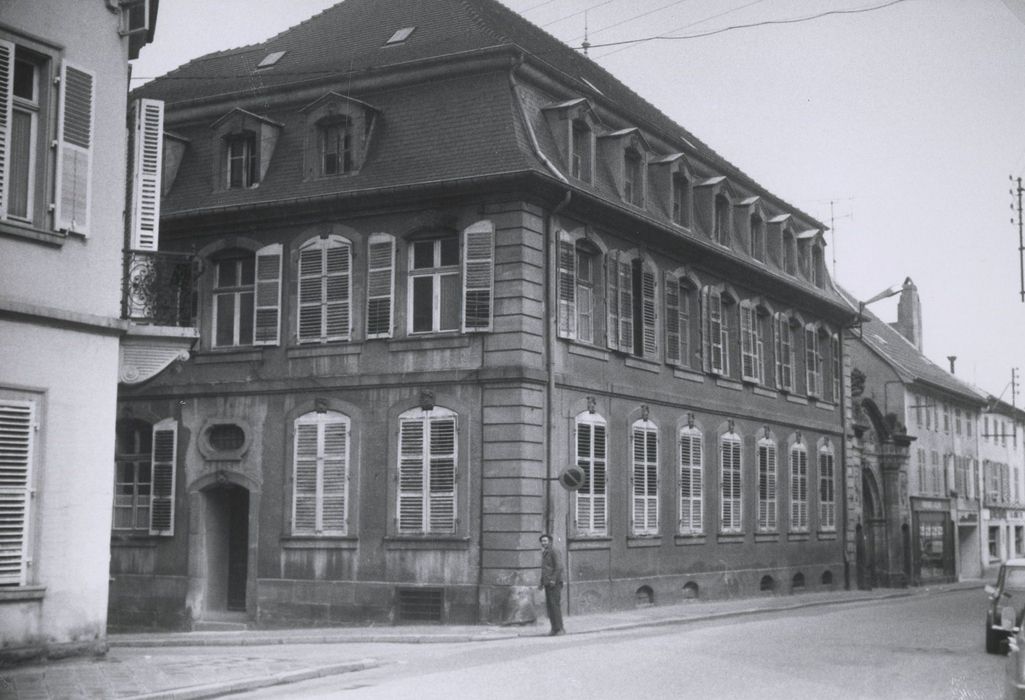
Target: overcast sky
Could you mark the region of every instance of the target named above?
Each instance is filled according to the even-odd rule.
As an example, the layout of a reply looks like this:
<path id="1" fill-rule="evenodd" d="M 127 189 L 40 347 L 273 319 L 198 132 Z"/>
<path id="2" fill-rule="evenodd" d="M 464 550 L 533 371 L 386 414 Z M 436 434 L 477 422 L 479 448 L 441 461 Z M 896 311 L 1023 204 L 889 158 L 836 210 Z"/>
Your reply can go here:
<path id="1" fill-rule="evenodd" d="M 1013 226 L 1009 175 L 1025 178 L 1025 0 L 501 0 L 506 5 L 570 45 L 581 46 L 587 21 L 589 56 L 770 191 L 829 225 L 827 257 L 838 281 L 862 300 L 911 276 L 922 300 L 925 354 L 946 369 L 948 355 L 957 355 L 957 375 L 1010 402 L 1011 367 L 1025 367 L 1025 305 L 1021 300 L 1018 228 Z M 261 41 L 337 3 L 333 0 L 177 0 L 161 3 L 155 40 L 134 63 L 134 87 L 203 54 Z M 872 304 L 872 311 L 888 322 L 896 319 L 896 298 Z M 693 35 L 752 24 L 707 36 L 600 46 L 651 37 Z M 838 10 L 843 12 L 795 23 L 791 21 Z"/>

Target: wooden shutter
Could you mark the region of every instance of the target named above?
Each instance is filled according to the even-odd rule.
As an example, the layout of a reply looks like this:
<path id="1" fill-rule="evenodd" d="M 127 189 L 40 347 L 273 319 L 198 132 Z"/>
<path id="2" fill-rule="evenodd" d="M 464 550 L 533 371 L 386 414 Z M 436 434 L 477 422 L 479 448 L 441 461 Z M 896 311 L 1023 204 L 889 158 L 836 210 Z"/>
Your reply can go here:
<path id="1" fill-rule="evenodd" d="M 317 527 L 317 514 L 319 427 L 316 421 L 307 422 L 302 418 L 296 422 L 295 429 L 293 500 L 293 534 L 315 534 Z"/>
<path id="2" fill-rule="evenodd" d="M 300 249 L 298 264 L 298 294 L 297 335 L 299 342 L 322 339 L 323 326 L 322 319 L 323 287 L 323 251 L 319 239 Z"/>
<path id="3" fill-rule="evenodd" d="M 455 531 L 456 519 L 456 427 L 454 418 L 429 419 L 429 494 L 428 505 L 429 515 L 428 523 L 430 533 L 450 533 Z"/>
<path id="4" fill-rule="evenodd" d="M 0 219 L 5 219 L 7 215 L 8 199 L 8 175 L 10 152 L 11 128 L 13 116 L 13 83 L 15 44 L 0 39 Z"/>
<path id="5" fill-rule="evenodd" d="M 351 336 L 351 247 L 347 241 L 332 238 L 325 243 L 323 293 L 324 304 L 322 337 L 327 340 L 348 340 Z"/>
<path id="6" fill-rule="evenodd" d="M 392 327 L 394 288 L 394 259 L 395 241 L 393 237 L 387 234 L 376 233 L 371 236 L 368 244 L 367 299 L 367 338 L 387 338 L 392 336 Z"/>
<path id="7" fill-rule="evenodd" d="M 150 535 L 172 536 L 174 532 L 176 466 L 177 462 L 177 437 L 178 423 L 173 419 L 166 419 L 154 425 L 153 429 L 151 462 L 152 476 L 150 511 Z"/>
<path id="8" fill-rule="evenodd" d="M 709 358 L 710 368 L 713 373 L 725 374 L 725 361 L 724 354 L 727 350 L 723 342 L 723 332 L 722 303 L 721 294 L 715 290 L 708 290 L 707 302 L 708 335 L 709 341 Z"/>
<path id="9" fill-rule="evenodd" d="M 616 350 L 620 349 L 620 301 L 619 288 L 620 284 L 618 260 L 619 254 L 617 250 L 608 254 L 606 258 L 606 288 L 607 324 L 607 346 L 611 349 Z"/>
<path id="10" fill-rule="evenodd" d="M 757 380 L 758 374 L 756 340 L 756 317 L 754 308 L 745 304 L 740 305 L 740 328 L 742 364 L 742 378 L 750 380 Z"/>
<path id="11" fill-rule="evenodd" d="M 421 418 L 401 420 L 400 424 L 399 447 L 398 492 L 397 500 L 398 516 L 397 515 L 399 533 L 419 533 L 425 531 L 424 512 L 424 494 L 425 488 L 424 479 L 425 421 Z"/>
<path id="12" fill-rule="evenodd" d="M 794 447 L 791 451 L 791 529 L 796 530 L 805 530 L 808 526 L 807 456 L 807 451 L 801 447 Z"/>
<path id="13" fill-rule="evenodd" d="M 686 430 L 681 432 L 679 441 L 680 489 L 680 529 L 682 533 L 693 534 L 703 532 L 703 512 L 702 505 L 703 493 L 702 438 L 697 431 Z"/>
<path id="14" fill-rule="evenodd" d="M 64 62 L 61 69 L 61 97 L 58 118 L 57 158 L 55 204 L 55 226 L 57 230 L 88 234 L 90 226 L 91 179 L 95 93 L 95 74 Z"/>
<path id="15" fill-rule="evenodd" d="M 633 531 L 637 534 L 656 534 L 658 530 L 658 462 L 657 430 L 650 424 L 634 425 L 632 434 L 633 450 L 632 490 L 633 502 Z"/>
<path id="16" fill-rule="evenodd" d="M 349 423 L 338 416 L 330 414 L 325 414 L 319 426 L 320 434 L 319 458 L 320 462 L 320 495 L 318 531 L 324 534 L 335 535 L 344 535 L 347 531 L 347 490 L 349 459 Z"/>
<path id="17" fill-rule="evenodd" d="M 741 530 L 742 524 L 742 493 L 740 455 L 740 441 L 734 437 L 724 436 L 720 442 L 721 464 L 721 527 L 723 531 L 736 532 Z"/>
<path id="18" fill-rule="evenodd" d="M 656 280 L 654 272 L 642 265 L 640 276 L 641 302 L 641 318 L 636 321 L 642 323 L 642 344 L 643 356 L 650 359 L 655 359 L 658 355 L 657 335 Z"/>
<path id="19" fill-rule="evenodd" d="M 271 244 L 257 251 L 256 258 L 254 345 L 277 345 L 280 341 L 280 310 L 281 288 L 282 244 Z"/>
<path id="20" fill-rule="evenodd" d="M 831 452 L 824 450 L 819 453 L 819 467 L 820 489 L 819 499 L 820 503 L 820 528 L 825 529 L 834 529 L 836 524 L 835 517 L 835 492 L 834 469 L 834 458 Z M 959 491 L 963 494 L 963 485 Z"/>
<path id="21" fill-rule="evenodd" d="M 578 421 L 576 427 L 577 449 L 577 465 L 585 472 L 585 479 L 581 489 L 576 492 L 576 525 L 579 531 L 586 534 L 604 534 L 607 526 L 606 457 L 606 429 L 603 423 Z"/>
<path id="22" fill-rule="evenodd" d="M 491 330 L 493 311 L 494 262 L 494 225 L 489 221 L 483 221 L 472 225 L 463 232 L 463 290 L 464 294 L 463 315 L 463 332 Z"/>
<path id="23" fill-rule="evenodd" d="M 618 350 L 627 353 L 632 353 L 634 348 L 634 329 L 635 323 L 640 321 L 634 319 L 633 288 L 633 267 L 630 261 L 621 259 L 616 262 L 619 278 L 619 313 L 620 325 Z"/>
<path id="24" fill-rule="evenodd" d="M 818 340 L 817 331 L 812 327 L 806 327 L 804 331 L 805 337 L 806 388 L 806 393 L 810 396 L 818 396 L 820 392 L 819 385 L 818 360 Z"/>
<path id="25" fill-rule="evenodd" d="M 677 365 L 682 364 L 681 334 L 680 323 L 681 319 L 680 308 L 680 287 L 678 278 L 670 273 L 666 273 L 664 279 L 665 319 L 664 323 L 665 331 L 665 354 L 667 363 Z"/>
<path id="26" fill-rule="evenodd" d="M 35 439 L 35 402 L 10 400 L 0 400 L 0 585 L 24 585 L 27 581 L 27 566 L 29 559 L 27 535 L 30 517 L 33 454 Z"/>
<path id="27" fill-rule="evenodd" d="M 761 441 L 758 446 L 759 494 L 759 504 L 758 519 L 759 529 L 766 531 L 776 530 L 778 526 L 777 479 L 776 448 L 774 444 Z"/>
<path id="28" fill-rule="evenodd" d="M 557 327 L 559 337 L 570 338 L 576 338 L 577 334 L 576 321 L 576 250 L 573 240 L 559 240 L 558 245 L 558 322 Z"/>
<path id="29" fill-rule="evenodd" d="M 130 135 L 131 187 L 129 206 L 129 216 L 130 246 L 132 250 L 147 251 L 158 251 L 160 205 L 163 159 L 163 138 L 164 102 L 157 100 L 141 99 L 134 102 Z"/>

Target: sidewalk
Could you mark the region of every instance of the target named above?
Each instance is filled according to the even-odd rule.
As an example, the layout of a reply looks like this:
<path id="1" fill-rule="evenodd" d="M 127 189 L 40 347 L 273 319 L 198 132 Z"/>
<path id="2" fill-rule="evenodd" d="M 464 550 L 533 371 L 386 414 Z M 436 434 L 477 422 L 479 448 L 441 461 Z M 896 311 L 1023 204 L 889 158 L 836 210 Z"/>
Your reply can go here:
<path id="1" fill-rule="evenodd" d="M 442 626 L 436 625 L 152 634 L 118 634 L 109 636 L 110 651 L 104 658 L 80 658 L 0 669 L 0 699 L 43 700 L 70 698 L 124 698 L 169 699 L 204 698 L 367 669 L 381 664 L 373 659 L 352 658 L 344 646 L 311 646 L 380 643 L 454 643 L 479 642 L 547 635 L 547 623 L 542 622 L 520 626 Z M 567 616 L 567 637 L 634 628 L 682 624 L 744 615 L 935 594 L 982 587 L 981 580 L 907 589 L 877 589 L 870 591 L 837 591 L 727 600 L 701 601 L 612 612 Z M 293 645 L 311 645 L 296 652 Z"/>

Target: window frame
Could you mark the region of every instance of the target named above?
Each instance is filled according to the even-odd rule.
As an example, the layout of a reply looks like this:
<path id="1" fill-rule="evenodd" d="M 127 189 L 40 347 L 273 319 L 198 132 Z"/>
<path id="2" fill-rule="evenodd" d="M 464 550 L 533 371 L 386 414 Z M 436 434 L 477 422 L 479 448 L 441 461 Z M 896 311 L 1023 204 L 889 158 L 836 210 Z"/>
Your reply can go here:
<path id="1" fill-rule="evenodd" d="M 114 492 L 113 504 L 112 529 L 114 533 L 136 534 L 147 533 L 151 528 L 150 506 L 153 486 L 152 451 L 153 426 L 145 421 L 133 420 L 117 426 L 117 451 L 115 455 Z M 138 443 L 139 448 L 131 452 L 123 452 L 121 440 L 123 431 L 131 430 L 133 441 Z M 122 479 L 122 465 L 131 462 L 133 475 L 131 481 Z M 129 525 L 119 525 L 118 513 L 126 511 L 130 514 L 128 519 Z M 130 494 L 121 493 L 125 487 L 132 489 Z M 145 480 L 141 476 L 143 463 L 145 467 Z M 127 502 L 122 499 L 126 496 L 131 499 Z"/>
<path id="2" fill-rule="evenodd" d="M 756 441 L 756 461 L 758 473 L 758 505 L 757 528 L 758 532 L 779 532 L 779 495 L 778 450 L 775 440 L 767 436 Z"/>
<path id="3" fill-rule="evenodd" d="M 804 533 L 809 531 L 809 473 L 808 452 L 807 448 L 802 441 L 796 441 L 791 444 L 789 451 L 790 501 L 790 532 Z"/>
<path id="4" fill-rule="evenodd" d="M 395 527 L 398 535 L 427 537 L 450 536 L 457 534 L 460 524 L 459 514 L 460 484 L 460 434 L 459 415 L 451 409 L 435 406 L 428 409 L 420 407 L 408 410 L 398 416 L 397 442 Z M 432 431 L 435 424 L 451 429 L 451 451 L 433 451 L 435 435 Z M 413 446 L 407 441 L 405 427 L 420 425 L 420 451 L 416 454 L 404 448 Z M 441 515 L 450 510 L 450 523 L 446 524 L 440 515 L 435 526 L 436 508 Z M 410 469 L 419 468 L 419 488 L 408 488 L 416 482 Z M 419 513 L 419 525 L 410 527 L 417 508 Z M 451 476 L 445 473 L 451 464 Z M 440 436 L 444 448 L 445 435 Z M 435 481 L 439 481 L 439 487 L 434 489 Z M 443 488 L 450 484 L 452 489 Z"/>
<path id="5" fill-rule="evenodd" d="M 742 461 L 743 449 L 741 436 L 735 432 L 726 432 L 719 436 L 720 486 L 720 534 L 739 534 L 743 532 L 743 518 L 744 498 Z"/>
<path id="6" fill-rule="evenodd" d="M 34 487 L 36 475 L 39 432 L 40 400 L 17 392 L 2 391 L 0 395 L 0 426 L 6 438 L 0 446 L 0 496 L 6 505 L 0 512 L 0 525 L 4 532 L 4 555 L 0 560 L 0 586 L 26 586 L 29 582 L 32 557 L 32 540 L 34 536 Z M 12 544 L 16 544 L 18 552 L 16 564 L 8 553 L 14 551 Z"/>
<path id="7" fill-rule="evenodd" d="M 340 235 L 331 235 L 309 238 L 298 247 L 295 267 L 297 288 L 296 303 L 296 341 L 301 344 L 352 340 L 352 276 L 353 247 L 350 240 Z"/>
<path id="8" fill-rule="evenodd" d="M 704 513 L 703 504 L 704 490 L 703 433 L 693 426 L 685 426 L 679 429 L 677 436 L 677 454 L 679 485 L 678 495 L 680 516 L 678 523 L 678 532 L 682 535 L 699 535 L 704 533 Z"/>
<path id="9" fill-rule="evenodd" d="M 291 532 L 293 536 L 325 537 L 330 536 L 347 536 L 350 504 L 349 486 L 352 470 L 351 462 L 352 430 L 350 417 L 336 411 L 326 410 L 309 412 L 299 416 L 293 422 Z M 313 479 L 313 490 L 302 489 L 301 471 L 304 462 L 308 463 L 312 457 L 300 453 L 310 428 L 314 430 Z M 313 510 L 313 524 L 308 527 L 300 523 L 300 500 L 312 500 Z M 341 427 L 341 449 L 329 454 L 329 429 Z M 332 457 L 341 463 L 341 474 L 334 477 L 340 484 L 328 484 L 328 468 Z M 334 507 L 341 512 L 328 522 L 324 512 L 331 500 L 335 500 Z"/>
<path id="10" fill-rule="evenodd" d="M 826 531 L 833 531 L 837 530 L 836 519 L 836 493 L 835 454 L 831 444 L 827 442 L 818 449 L 819 512 L 819 530 Z"/>
<path id="11" fill-rule="evenodd" d="M 577 535 L 584 537 L 600 537 L 608 535 L 608 425 L 604 417 L 596 413 L 585 412 L 577 415 L 574 421 L 574 436 L 573 453 L 575 457 L 574 463 L 584 471 L 584 481 L 580 488 L 574 492 L 574 528 Z M 585 446 L 582 441 L 582 430 L 586 431 L 587 438 Z M 582 454 L 582 447 L 587 447 L 586 454 Z M 597 439 L 600 434 L 601 440 Z"/>
<path id="12" fill-rule="evenodd" d="M 259 152 L 256 133 L 250 130 L 246 129 L 224 135 L 225 159 L 225 181 L 224 186 L 226 190 L 250 189 L 260 184 L 260 173 Z M 240 153 L 233 153 L 236 147 L 241 149 Z"/>
<path id="13" fill-rule="evenodd" d="M 647 419 L 634 422 L 631 428 L 631 489 L 632 493 L 631 506 L 631 531 L 634 536 L 653 536 L 658 534 L 660 529 L 659 488 L 660 475 L 659 454 L 659 432 L 655 423 Z"/>

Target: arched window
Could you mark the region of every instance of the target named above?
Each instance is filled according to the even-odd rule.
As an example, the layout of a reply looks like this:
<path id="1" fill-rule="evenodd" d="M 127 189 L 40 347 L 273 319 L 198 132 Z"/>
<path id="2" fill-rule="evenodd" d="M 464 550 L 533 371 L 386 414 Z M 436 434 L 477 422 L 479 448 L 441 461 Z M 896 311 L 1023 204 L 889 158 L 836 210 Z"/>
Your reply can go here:
<path id="1" fill-rule="evenodd" d="M 658 493 L 659 468 L 658 459 L 658 433 L 657 426 L 648 420 L 634 422 L 632 430 L 632 532 L 637 535 L 653 535 L 658 533 L 659 524 Z"/>
<path id="2" fill-rule="evenodd" d="M 447 409 L 436 407 L 429 410 L 416 408 L 399 415 L 399 449 L 397 511 L 398 529 L 400 533 L 419 534 L 445 534 L 455 532 L 457 512 L 457 414 Z"/>
<path id="3" fill-rule="evenodd" d="M 345 535 L 347 531 L 347 517 L 350 452 L 350 419 L 341 413 L 327 411 L 306 413 L 294 421 L 293 504 L 292 533 L 298 535 Z"/>
<path id="4" fill-rule="evenodd" d="M 575 423 L 575 464 L 584 471 L 585 477 L 583 485 L 575 494 L 575 519 L 577 531 L 585 535 L 607 535 L 607 431 L 605 419 L 596 414 L 586 412 L 577 416 Z"/>
<path id="5" fill-rule="evenodd" d="M 777 457 L 776 443 L 767 436 L 757 441 L 758 495 L 758 530 L 766 532 L 776 531 L 778 527 Z"/>
<path id="6" fill-rule="evenodd" d="M 790 493 L 791 497 L 790 510 L 790 523 L 791 531 L 798 532 L 808 531 L 808 456 L 806 446 L 799 440 L 790 447 Z"/>
<path id="7" fill-rule="evenodd" d="M 298 265 L 298 294 L 297 335 L 299 342 L 323 342 L 337 340 L 349 340 L 351 335 L 351 244 L 347 239 L 336 235 L 312 238 L 300 246 Z"/>
<path id="8" fill-rule="evenodd" d="M 738 533 L 742 531 L 742 515 L 743 505 L 742 501 L 741 454 L 741 437 L 737 433 L 729 432 L 720 436 L 721 508 L 720 530 L 725 533 Z"/>
<path id="9" fill-rule="evenodd" d="M 685 427 L 680 430 L 678 446 L 680 498 L 680 520 L 679 527 L 681 534 L 699 534 L 703 532 L 703 462 L 702 435 L 700 431 L 692 427 Z"/>

